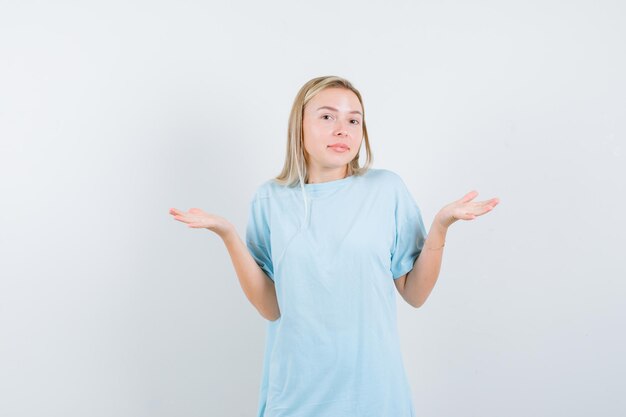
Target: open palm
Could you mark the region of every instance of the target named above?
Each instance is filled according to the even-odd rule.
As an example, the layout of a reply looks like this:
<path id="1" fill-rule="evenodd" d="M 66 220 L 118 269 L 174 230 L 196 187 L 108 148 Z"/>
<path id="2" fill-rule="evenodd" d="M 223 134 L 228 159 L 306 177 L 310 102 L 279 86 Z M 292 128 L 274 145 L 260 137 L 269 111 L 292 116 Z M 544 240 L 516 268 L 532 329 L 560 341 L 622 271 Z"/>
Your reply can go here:
<path id="1" fill-rule="evenodd" d="M 443 207 L 436 216 L 440 225 L 446 228 L 458 220 L 472 220 L 492 210 L 500 201 L 498 198 L 493 198 L 488 200 L 476 202 L 471 201 L 478 195 L 478 191 L 471 191 L 463 197 Z"/>
<path id="2" fill-rule="evenodd" d="M 172 208 L 168 211 L 173 217 L 174 219 L 187 224 L 191 228 L 206 228 L 222 236 L 226 234 L 232 228 L 232 224 L 224 218 L 216 215 L 207 213 L 198 208 L 192 208 L 187 212 Z"/>

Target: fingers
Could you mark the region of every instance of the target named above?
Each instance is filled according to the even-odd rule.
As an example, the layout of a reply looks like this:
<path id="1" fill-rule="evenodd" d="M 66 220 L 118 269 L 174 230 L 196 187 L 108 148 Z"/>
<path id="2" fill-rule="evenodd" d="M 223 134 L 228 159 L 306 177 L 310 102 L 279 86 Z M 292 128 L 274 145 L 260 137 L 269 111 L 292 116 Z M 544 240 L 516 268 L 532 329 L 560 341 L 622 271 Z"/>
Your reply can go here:
<path id="1" fill-rule="evenodd" d="M 496 205 L 501 201 L 497 198 L 493 198 L 491 199 L 482 201 L 479 203 L 486 204 L 491 204 Z"/>
<path id="2" fill-rule="evenodd" d="M 479 194 L 477 190 L 472 190 L 459 200 L 460 202 L 465 203 L 469 202 L 475 198 Z M 495 208 L 495 205 L 499 204 L 500 200 L 500 199 L 496 197 L 491 199 L 478 202 L 474 202 L 477 204 L 490 204 L 494 206 Z"/>
<path id="3" fill-rule="evenodd" d="M 476 216 L 480 216 L 494 209 L 497 204 L 498 203 L 492 204 L 494 203 L 484 203 L 479 206 L 475 207 L 471 212 L 471 214 L 473 214 Z"/>
<path id="4" fill-rule="evenodd" d="M 181 222 L 188 223 L 189 221 L 190 220 L 186 220 L 186 219 L 179 216 L 173 216 L 174 219 Z"/>
<path id="5" fill-rule="evenodd" d="M 469 203 L 470 206 L 475 208 L 480 207 L 490 206 L 492 208 L 496 206 L 500 202 L 498 198 L 491 198 L 493 199 L 476 202 L 473 202 Z"/>
<path id="6" fill-rule="evenodd" d="M 174 208 L 169 209 L 169 214 L 171 214 L 175 220 L 185 223 L 189 223 L 192 221 L 188 218 L 187 213 Z"/>
<path id="7" fill-rule="evenodd" d="M 170 208 L 169 213 L 175 215 L 184 215 L 188 214 L 189 213 L 198 214 L 204 214 L 203 210 L 198 208 L 190 208 L 188 212 L 188 213 L 186 213 L 183 211 L 179 210 L 175 208 Z"/>
<path id="8" fill-rule="evenodd" d="M 492 208 L 496 206 L 499 202 L 499 200 L 497 199 L 490 199 L 492 200 L 488 200 L 474 203 L 474 206 L 477 207 L 487 207 L 487 206 Z"/>
<path id="9" fill-rule="evenodd" d="M 483 202 L 483 207 L 487 208 L 485 209 L 487 210 L 491 210 L 496 207 L 499 203 L 500 202 L 498 198 L 494 198 Z"/>
<path id="10" fill-rule="evenodd" d="M 169 212 L 175 220 L 185 223 L 191 228 L 203 228 L 204 226 L 198 222 L 199 218 L 198 216 L 193 214 L 203 213 L 201 209 L 195 208 L 190 209 L 187 213 L 183 211 L 174 208 L 170 208 Z"/>
<path id="11" fill-rule="evenodd" d="M 472 190 L 463 197 L 462 198 L 460 201 L 463 203 L 469 202 L 470 201 L 475 198 L 478 194 L 478 192 L 474 190 Z"/>

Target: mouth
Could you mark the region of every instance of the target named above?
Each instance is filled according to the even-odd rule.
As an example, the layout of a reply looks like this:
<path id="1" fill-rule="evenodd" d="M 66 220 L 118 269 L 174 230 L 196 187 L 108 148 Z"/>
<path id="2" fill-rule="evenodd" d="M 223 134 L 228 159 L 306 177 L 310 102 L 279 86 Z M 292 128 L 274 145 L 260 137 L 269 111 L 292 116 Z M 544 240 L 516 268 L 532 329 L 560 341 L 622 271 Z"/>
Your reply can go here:
<path id="1" fill-rule="evenodd" d="M 347 145 L 339 144 L 335 144 L 333 145 L 328 145 L 327 148 L 331 149 L 337 152 L 345 152 L 349 150 L 349 147 L 345 146 Z"/>

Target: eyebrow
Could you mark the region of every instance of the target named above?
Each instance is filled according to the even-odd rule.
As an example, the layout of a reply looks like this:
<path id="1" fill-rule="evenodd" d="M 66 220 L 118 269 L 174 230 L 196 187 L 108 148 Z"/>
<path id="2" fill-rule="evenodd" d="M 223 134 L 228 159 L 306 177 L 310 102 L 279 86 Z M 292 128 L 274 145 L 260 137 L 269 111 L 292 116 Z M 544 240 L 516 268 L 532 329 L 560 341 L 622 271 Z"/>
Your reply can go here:
<path id="1" fill-rule="evenodd" d="M 333 111 L 337 112 L 339 111 L 335 108 L 328 106 L 322 106 L 317 109 L 317 111 L 324 109 L 332 110 Z M 354 110 L 356 111 L 351 111 L 348 113 L 353 114 L 358 114 L 362 116 L 362 113 L 359 111 Z"/>

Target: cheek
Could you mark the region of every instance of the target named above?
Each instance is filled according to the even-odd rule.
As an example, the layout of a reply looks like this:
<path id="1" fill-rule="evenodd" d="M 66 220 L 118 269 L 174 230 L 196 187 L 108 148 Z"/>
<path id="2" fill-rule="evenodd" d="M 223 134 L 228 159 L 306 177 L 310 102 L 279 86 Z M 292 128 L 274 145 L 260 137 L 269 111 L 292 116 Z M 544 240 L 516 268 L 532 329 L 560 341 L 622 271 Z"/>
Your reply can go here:
<path id="1" fill-rule="evenodd" d="M 319 123 L 321 124 L 315 124 L 311 126 L 310 130 L 313 135 L 318 137 L 321 136 L 325 135 L 332 131 L 332 127 L 328 124 L 323 124 Z"/>
<path id="2" fill-rule="evenodd" d="M 303 128 L 305 140 L 309 145 L 313 146 L 317 146 L 321 143 L 325 142 L 324 138 L 325 138 L 330 134 L 332 134 L 332 130 L 325 126 L 315 125 L 314 124 Z"/>
<path id="3" fill-rule="evenodd" d="M 319 140 L 317 140 L 315 136 L 311 134 L 307 134 L 307 132 L 304 132 L 303 143 L 305 151 L 310 154 L 316 154 L 320 153 L 319 147 L 320 148 Z"/>

